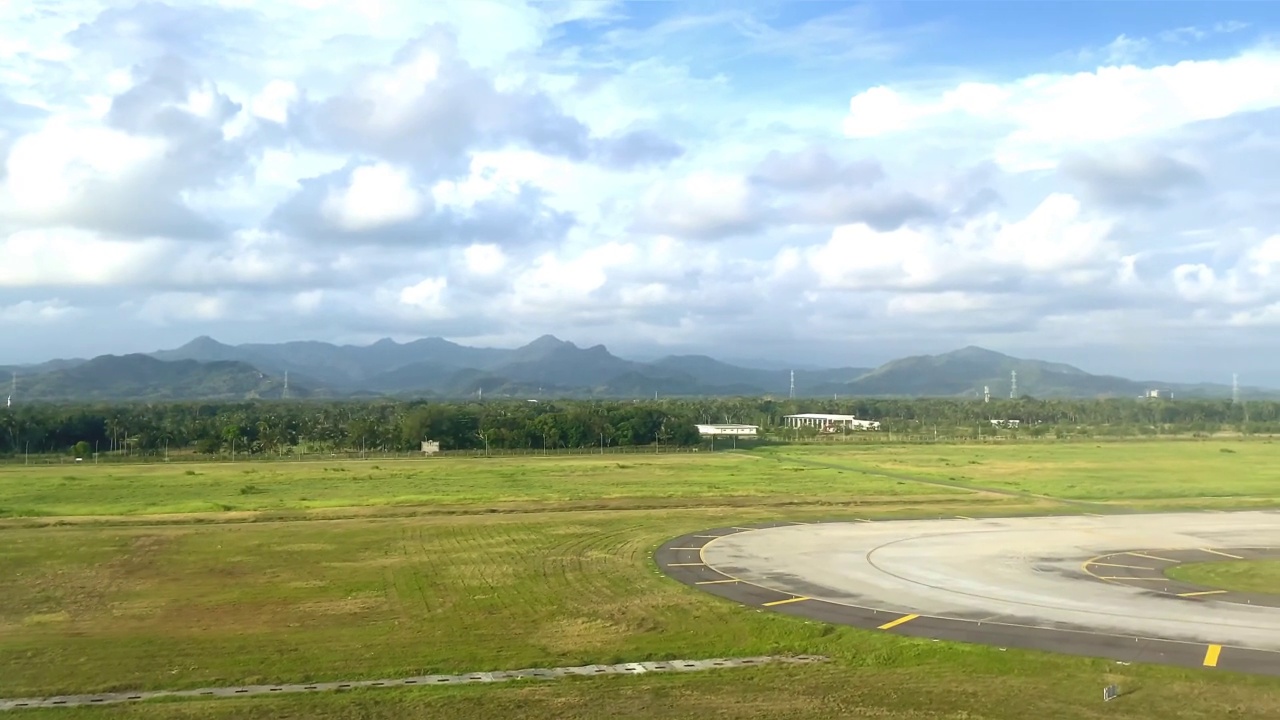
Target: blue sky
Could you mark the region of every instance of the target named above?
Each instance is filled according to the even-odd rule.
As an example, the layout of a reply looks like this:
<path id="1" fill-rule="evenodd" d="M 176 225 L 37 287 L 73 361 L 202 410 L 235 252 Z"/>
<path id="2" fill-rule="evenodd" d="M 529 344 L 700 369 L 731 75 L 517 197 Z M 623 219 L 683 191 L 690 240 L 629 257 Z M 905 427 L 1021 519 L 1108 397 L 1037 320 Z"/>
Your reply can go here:
<path id="1" fill-rule="evenodd" d="M 314 339 L 357 343 L 438 335 L 469 344 L 514 346 L 546 333 L 636 357 L 688 352 L 834 365 L 873 365 L 904 354 L 945 351 L 971 344 L 1137 377 L 1179 380 L 1242 378 L 1280 385 L 1269 360 L 1280 348 L 1280 207 L 1273 190 L 1280 161 L 1280 11 L 1274 3 L 968 2 L 644 2 L 225 0 L 139 4 L 90 0 L 11 0 L 0 14 L 0 338 L 0 364 L 165 348 L 205 334 L 226 342 Z"/>

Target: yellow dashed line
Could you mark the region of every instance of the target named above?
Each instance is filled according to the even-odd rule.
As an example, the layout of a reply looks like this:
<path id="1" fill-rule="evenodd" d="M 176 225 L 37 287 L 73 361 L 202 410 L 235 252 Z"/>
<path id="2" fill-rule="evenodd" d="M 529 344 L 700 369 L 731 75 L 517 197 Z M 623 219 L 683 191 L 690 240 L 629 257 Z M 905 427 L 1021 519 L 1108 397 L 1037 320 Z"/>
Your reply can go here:
<path id="1" fill-rule="evenodd" d="M 1244 559 L 1240 556 L 1239 556 L 1223 552 L 1207 548 L 1200 548 L 1201 551 L 1222 556 L 1229 558 L 1239 560 Z"/>
<path id="2" fill-rule="evenodd" d="M 763 607 L 771 607 L 786 604 L 808 600 L 811 598 L 800 596 L 782 600 L 763 603 Z"/>
<path id="3" fill-rule="evenodd" d="M 1219 656 L 1222 649 L 1221 645 L 1212 644 L 1207 647 L 1205 656 L 1202 664 L 1207 667 L 1217 667 Z"/>
<path id="4" fill-rule="evenodd" d="M 1193 597 L 1226 593 L 1226 590 L 1211 590 L 1207 591 L 1203 591 L 1183 593 L 1176 595 L 1179 597 Z"/>
<path id="5" fill-rule="evenodd" d="M 915 619 L 920 616 L 917 614 L 908 614 L 897 619 L 879 626 L 878 629 L 887 630 Z"/>

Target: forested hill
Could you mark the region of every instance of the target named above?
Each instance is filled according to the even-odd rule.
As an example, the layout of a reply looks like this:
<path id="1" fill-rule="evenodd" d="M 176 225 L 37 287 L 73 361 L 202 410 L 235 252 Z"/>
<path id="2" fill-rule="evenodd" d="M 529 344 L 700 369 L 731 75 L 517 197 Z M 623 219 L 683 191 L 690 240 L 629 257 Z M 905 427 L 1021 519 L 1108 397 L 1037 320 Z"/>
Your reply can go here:
<path id="1" fill-rule="evenodd" d="M 763 433 L 784 439 L 797 438 L 797 431 L 783 428 L 783 415 L 804 412 L 837 412 L 880 421 L 880 436 L 956 439 L 1003 434 L 1068 437 L 1222 432 L 1280 433 L 1280 402 L 1097 400 L 995 400 L 991 401 L 876 399 L 813 402 L 721 399 L 657 401 L 472 402 L 468 403 L 283 401 L 56 406 L 38 404 L 0 408 L 0 456 L 24 452 L 63 453 L 79 442 L 104 452 L 127 448 L 130 453 L 197 452 L 201 454 L 252 453 L 281 454 L 358 451 L 414 452 L 423 439 L 439 440 L 446 451 L 484 448 L 529 450 L 610 446 L 692 445 L 702 442 L 695 426 L 699 423 L 732 422 L 760 425 Z M 805 428 L 799 436 L 816 432 Z"/>
<path id="2" fill-rule="evenodd" d="M 375 397 L 459 399 L 469 397 L 549 398 L 784 397 L 791 395 L 791 371 L 742 367 L 701 355 L 679 355 L 643 362 L 620 358 L 601 345 L 581 347 L 548 335 L 515 349 L 467 347 L 436 337 L 401 344 L 387 339 L 367 346 L 341 346 L 315 342 L 229 346 L 203 337 L 175 350 L 80 360 L 52 361 L 39 366 L 12 369 L 20 377 L 18 397 L 25 401 L 275 398 L 284 395 L 284 377 L 289 374 L 289 398 L 340 397 Z M 1093 374 L 1069 365 L 1014 357 L 980 348 L 970 347 L 943 354 L 898 358 L 873 369 L 852 366 L 794 371 L 796 397 L 982 397 L 988 388 L 993 397 L 1008 398 L 1017 375 L 1016 394 L 1040 398 L 1135 398 L 1152 389 L 1172 390 L 1177 398 L 1232 396 L 1230 386 L 1221 384 L 1186 385 Z M 1277 392 L 1242 387 L 1245 398 L 1280 397 Z"/>

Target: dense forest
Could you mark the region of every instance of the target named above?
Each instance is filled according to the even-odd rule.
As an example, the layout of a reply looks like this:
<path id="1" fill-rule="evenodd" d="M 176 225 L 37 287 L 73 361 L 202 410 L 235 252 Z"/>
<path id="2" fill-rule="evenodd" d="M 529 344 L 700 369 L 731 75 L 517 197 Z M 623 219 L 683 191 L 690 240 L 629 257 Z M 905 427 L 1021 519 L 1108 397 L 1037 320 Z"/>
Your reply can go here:
<path id="1" fill-rule="evenodd" d="M 362 451 L 407 452 L 418 450 L 423 439 L 440 441 L 442 450 L 571 448 L 700 444 L 697 423 L 743 423 L 761 425 L 762 433 L 778 439 L 793 439 L 814 433 L 781 428 L 783 415 L 804 412 L 844 413 L 882 422 L 879 436 L 955 439 L 1002 435 L 1073 437 L 1211 432 L 1223 430 L 1266 434 L 1280 430 L 1280 402 L 1258 401 L 1234 404 L 1228 400 L 1039 400 L 1026 398 L 989 402 L 934 399 L 856 399 L 825 402 L 747 399 L 628 401 L 367 402 L 276 401 L 89 405 L 30 405 L 0 408 L 0 455 L 61 453 L 144 454 L 167 452 L 277 454 Z M 995 421 L 1018 420 L 1018 427 L 996 426 Z"/>

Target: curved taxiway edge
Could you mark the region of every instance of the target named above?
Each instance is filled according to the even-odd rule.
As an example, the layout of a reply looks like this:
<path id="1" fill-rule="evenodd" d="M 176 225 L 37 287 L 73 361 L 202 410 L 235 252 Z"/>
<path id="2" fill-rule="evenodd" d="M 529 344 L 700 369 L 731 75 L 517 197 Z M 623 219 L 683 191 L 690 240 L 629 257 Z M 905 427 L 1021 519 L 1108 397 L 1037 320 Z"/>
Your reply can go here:
<path id="1" fill-rule="evenodd" d="M 1151 663 L 1280 676 L 1280 652 L 1259 649 L 1122 634 L 1084 628 L 1063 629 L 938 617 L 822 600 L 753 584 L 716 569 L 705 561 L 703 549 L 721 537 L 784 526 L 819 524 L 785 521 L 716 528 L 683 535 L 666 541 L 652 555 L 659 569 L 673 579 L 707 593 L 751 606 L 817 621 L 909 636 L 1113 659 L 1125 663 Z M 1198 602 L 1198 596 L 1188 596 L 1185 602 Z M 834 520 L 829 522 L 847 524 L 849 520 Z"/>

